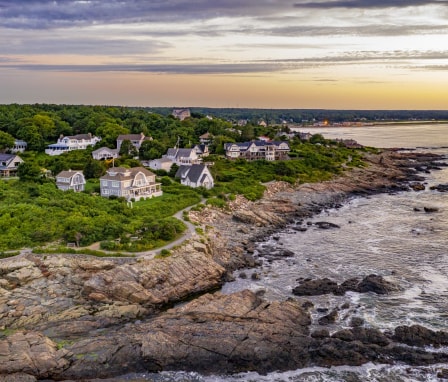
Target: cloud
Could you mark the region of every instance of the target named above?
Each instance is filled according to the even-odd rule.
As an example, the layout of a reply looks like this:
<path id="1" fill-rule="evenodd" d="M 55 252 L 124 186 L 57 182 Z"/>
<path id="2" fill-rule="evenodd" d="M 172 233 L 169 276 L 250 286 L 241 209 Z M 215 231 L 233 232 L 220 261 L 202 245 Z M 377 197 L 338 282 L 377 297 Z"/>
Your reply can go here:
<path id="1" fill-rule="evenodd" d="M 267 0 L 250 0 L 242 2 L 238 0 L 221 0 L 217 2 L 205 0 L 188 1 L 182 0 L 157 0 L 153 1 L 131 0 L 46 0 L 40 1 L 36 0 L 0 1 L 0 25 L 11 28 L 32 29 L 46 29 L 76 24 L 81 25 L 96 23 L 117 23 L 150 22 L 206 19 L 220 17 L 230 17 L 250 15 L 265 15 L 276 13 L 280 10 L 292 9 L 292 4 L 287 0 L 279 0 L 275 2 Z"/>
<path id="2" fill-rule="evenodd" d="M 132 72 L 166 74 L 173 74 L 212 75 L 272 73 L 293 71 L 326 66 L 357 65 L 376 63 L 380 62 L 389 64 L 415 61 L 415 65 L 408 67 L 420 69 L 419 63 L 434 60 L 448 60 L 448 51 L 429 51 L 425 52 L 413 51 L 392 51 L 388 52 L 366 51 L 358 52 L 348 52 L 333 56 L 276 60 L 264 60 L 236 63 L 212 63 L 208 64 L 192 62 L 188 63 L 150 64 L 108 64 L 100 65 L 32 64 L 20 62 L 13 63 L 6 61 L 2 62 L 0 57 L 0 68 L 6 68 L 33 71 L 62 72 Z M 424 68 L 434 68 L 434 70 L 443 70 L 437 68 L 447 68 L 443 65 L 425 65 Z"/>
<path id="3" fill-rule="evenodd" d="M 295 2 L 294 7 L 299 8 L 325 9 L 332 8 L 345 8 L 356 9 L 354 8 L 369 9 L 374 8 L 374 9 L 414 7 L 415 6 L 440 5 L 448 5 L 448 0 L 335 0 L 333 1 L 307 1 L 296 3 Z"/>

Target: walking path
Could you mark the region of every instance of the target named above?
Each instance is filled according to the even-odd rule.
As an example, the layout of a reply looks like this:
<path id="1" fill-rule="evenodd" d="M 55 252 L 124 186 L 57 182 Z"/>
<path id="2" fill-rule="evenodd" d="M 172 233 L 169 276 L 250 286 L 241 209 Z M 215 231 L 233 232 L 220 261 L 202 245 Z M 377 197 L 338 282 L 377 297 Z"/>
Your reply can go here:
<path id="1" fill-rule="evenodd" d="M 78 249 L 86 249 L 97 250 L 106 253 L 116 253 L 118 252 L 124 255 L 128 255 L 134 257 L 149 257 L 151 258 L 160 253 L 163 249 L 169 250 L 183 243 L 191 238 L 196 232 L 196 226 L 190 222 L 183 219 L 183 214 L 188 211 L 195 206 L 205 203 L 206 199 L 202 198 L 200 202 L 192 206 L 187 207 L 179 211 L 172 216 L 180 220 L 187 226 L 187 230 L 177 239 L 161 247 L 147 251 L 137 252 L 112 251 L 102 250 L 100 248 L 100 244 L 101 243 L 97 242 L 87 247 L 82 247 Z"/>

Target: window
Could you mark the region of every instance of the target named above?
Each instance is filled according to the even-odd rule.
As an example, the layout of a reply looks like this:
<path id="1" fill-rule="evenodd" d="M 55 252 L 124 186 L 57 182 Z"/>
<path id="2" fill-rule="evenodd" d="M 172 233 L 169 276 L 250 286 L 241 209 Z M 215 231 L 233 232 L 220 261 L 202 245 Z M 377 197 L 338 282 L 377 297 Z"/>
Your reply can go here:
<path id="1" fill-rule="evenodd" d="M 113 181 L 112 183 L 112 187 L 119 187 L 119 182 L 117 181 Z"/>

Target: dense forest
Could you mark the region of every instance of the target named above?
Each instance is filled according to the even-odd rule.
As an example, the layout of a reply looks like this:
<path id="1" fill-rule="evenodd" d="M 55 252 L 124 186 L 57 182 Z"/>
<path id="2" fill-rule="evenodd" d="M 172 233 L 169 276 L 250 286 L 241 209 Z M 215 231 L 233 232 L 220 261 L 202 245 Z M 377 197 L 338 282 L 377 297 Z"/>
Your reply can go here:
<path id="1" fill-rule="evenodd" d="M 192 114 L 201 115 L 209 115 L 235 122 L 244 119 L 256 125 L 261 118 L 269 124 L 279 124 L 283 122 L 292 123 L 308 123 L 314 121 L 322 121 L 327 120 L 332 122 L 355 121 L 365 120 L 372 122 L 397 121 L 448 121 L 448 110 L 337 110 L 315 109 L 261 109 L 239 108 L 205 108 L 191 107 Z M 147 108 L 150 110 L 165 115 L 169 115 L 173 109 L 167 108 Z"/>
<path id="2" fill-rule="evenodd" d="M 263 160 L 248 162 L 242 159 L 231 161 L 224 158 L 223 143 L 252 140 L 262 134 L 277 139 L 286 139 L 287 126 L 260 126 L 254 123 L 238 126 L 228 120 L 193 111 L 191 117 L 181 121 L 170 115 L 162 115 L 153 110 L 123 107 L 70 105 L 0 105 L 0 149 L 7 152 L 15 138 L 28 142 L 28 149 L 19 155 L 25 162 L 19 166 L 18 178 L 0 180 L 0 224 L 2 231 L 0 238 L 0 250 L 5 251 L 29 247 L 49 252 L 58 251 L 69 243 L 78 247 L 88 246 L 99 241 L 103 250 L 133 252 L 157 248 L 181 235 L 185 228 L 184 223 L 172 217 L 174 213 L 203 200 L 208 204 L 223 208 L 239 193 L 252 201 L 262 197 L 265 188 L 262 184 L 276 179 L 292 183 L 318 181 L 329 178 L 351 166 L 363 166 L 361 150 L 347 149 L 338 142 L 331 142 L 316 134 L 308 141 L 303 141 L 297 136 L 288 140 L 291 148 L 289 160 L 270 162 Z M 121 198 L 103 198 L 99 196 L 99 179 L 111 165 L 129 167 L 141 166 L 140 160 L 158 158 L 177 143 L 182 147 L 190 147 L 199 142 L 199 136 L 207 132 L 214 136 L 210 146 L 211 155 L 206 159 L 214 164 L 210 167 L 216 186 L 210 190 L 183 186 L 174 176 L 176 168 L 169 172 L 157 171 L 158 181 L 162 183 L 163 196 L 133 203 Z M 92 150 L 102 146 L 115 148 L 118 135 L 127 133 L 144 134 L 152 137 L 153 141 L 145 141 L 137 153 L 127 147 L 115 163 L 92 160 Z M 86 133 L 99 136 L 103 139 L 96 146 L 83 150 L 71 151 L 55 157 L 43 153 L 47 145 L 56 142 L 58 137 Z M 54 175 L 68 169 L 83 171 L 88 181 L 84 193 L 63 192 L 56 187 Z"/>

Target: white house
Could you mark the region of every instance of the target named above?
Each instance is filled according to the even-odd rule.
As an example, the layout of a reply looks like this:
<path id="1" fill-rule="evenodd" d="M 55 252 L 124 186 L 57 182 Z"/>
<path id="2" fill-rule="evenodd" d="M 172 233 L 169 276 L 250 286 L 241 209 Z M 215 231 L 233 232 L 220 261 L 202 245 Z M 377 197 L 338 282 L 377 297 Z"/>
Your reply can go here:
<path id="1" fill-rule="evenodd" d="M 207 157 L 209 154 L 209 149 L 207 145 L 205 144 L 198 144 L 193 147 L 193 148 L 199 158 Z"/>
<path id="2" fill-rule="evenodd" d="M 209 169 L 206 165 L 200 164 L 194 164 L 190 166 L 186 165 L 181 165 L 175 175 L 176 178 L 180 178 L 182 184 L 191 187 L 195 188 L 200 187 L 205 187 L 206 189 L 210 189 L 214 187 L 214 180 L 211 174 Z"/>
<path id="3" fill-rule="evenodd" d="M 262 141 L 250 141 L 252 142 L 236 143 L 225 143 L 224 148 L 226 152 L 226 158 L 231 159 L 236 159 L 240 158 L 248 160 L 257 160 L 262 159 L 270 161 L 286 159 L 290 149 L 289 144 L 284 141 L 272 141 L 268 142 Z"/>
<path id="4" fill-rule="evenodd" d="M 98 149 L 93 151 L 92 150 L 92 155 L 93 159 L 98 160 L 110 159 L 114 158 L 118 158 L 119 154 L 119 150 L 117 149 L 113 149 L 106 147 L 102 147 Z"/>
<path id="5" fill-rule="evenodd" d="M 169 159 L 174 163 L 175 163 L 179 166 L 184 165 L 188 165 L 197 164 L 201 162 L 201 160 L 197 154 L 195 149 L 179 148 L 169 148 L 166 155 L 162 157 Z"/>
<path id="6" fill-rule="evenodd" d="M 137 201 L 141 199 L 156 197 L 162 195 L 161 184 L 156 182 L 156 175 L 143 167 L 128 168 L 118 167 L 114 167 L 109 169 L 108 168 L 106 175 L 100 177 L 100 184 L 101 196 L 105 197 L 109 197 L 113 195 L 119 197 L 123 197 L 129 200 L 133 198 Z"/>
<path id="7" fill-rule="evenodd" d="M 27 142 L 26 142 L 22 140 L 17 140 L 16 138 L 14 145 L 10 150 L 12 153 L 23 152 L 27 149 Z"/>
<path id="8" fill-rule="evenodd" d="M 173 164 L 173 160 L 163 157 L 165 158 L 160 158 L 152 160 L 151 159 L 148 163 L 147 161 L 147 166 L 151 168 L 153 170 L 164 170 L 168 172 L 169 172 Z M 142 162 L 144 165 L 146 164 Z"/>
<path id="9" fill-rule="evenodd" d="M 86 181 L 82 171 L 74 171 L 70 170 L 68 171 L 63 171 L 59 173 L 56 177 L 56 184 L 59 189 L 64 191 L 71 190 L 78 192 L 84 191 Z"/>
<path id="10" fill-rule="evenodd" d="M 17 174 L 18 167 L 21 163 L 25 162 L 17 155 L 13 154 L 6 154 L 0 153 L 0 177 L 7 177 L 16 176 Z"/>
<path id="11" fill-rule="evenodd" d="M 139 134 L 129 134 L 119 135 L 117 138 L 117 149 L 119 153 L 123 141 L 127 140 L 130 141 L 133 146 L 138 150 L 140 149 L 141 145 L 144 141 L 150 141 L 154 139 L 151 137 L 147 137 L 143 132 Z"/>
<path id="12" fill-rule="evenodd" d="M 45 153 L 52 156 L 59 155 L 74 150 L 81 150 L 85 149 L 90 146 L 94 146 L 98 142 L 102 139 L 101 138 L 94 136 L 90 133 L 86 134 L 81 134 L 73 136 L 62 136 L 58 139 L 57 143 L 49 145 L 45 151 Z"/>

